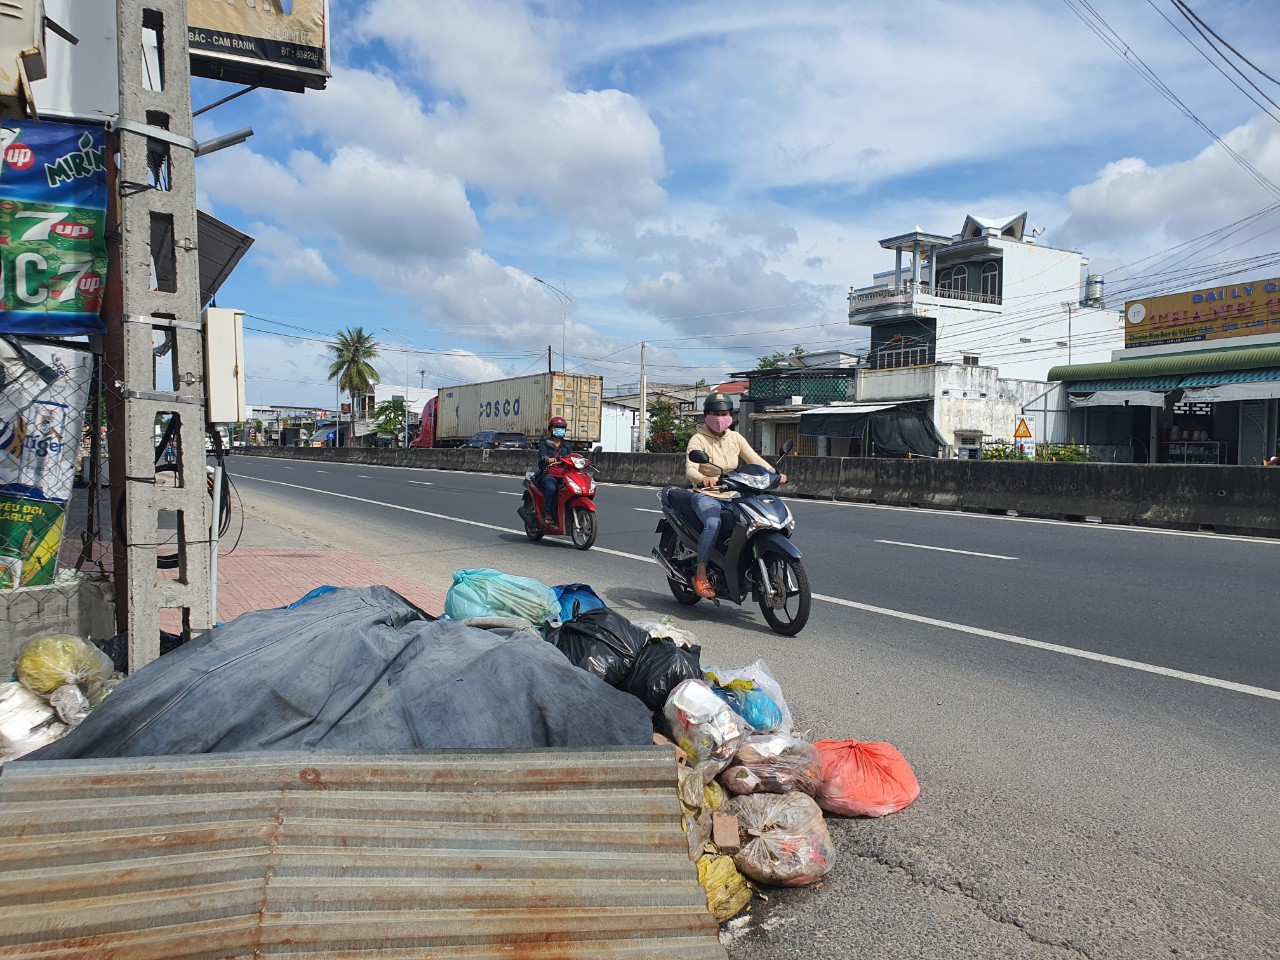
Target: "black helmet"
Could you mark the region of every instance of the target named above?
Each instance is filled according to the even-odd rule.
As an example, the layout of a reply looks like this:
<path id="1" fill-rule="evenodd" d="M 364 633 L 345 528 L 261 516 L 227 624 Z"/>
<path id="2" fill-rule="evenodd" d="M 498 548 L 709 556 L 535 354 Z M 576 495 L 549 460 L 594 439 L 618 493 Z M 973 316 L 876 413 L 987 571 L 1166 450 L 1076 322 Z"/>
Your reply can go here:
<path id="1" fill-rule="evenodd" d="M 720 392 L 713 392 L 707 396 L 704 402 L 703 409 L 704 414 L 720 414 L 733 412 L 733 406 L 729 398 L 724 394 Z"/>

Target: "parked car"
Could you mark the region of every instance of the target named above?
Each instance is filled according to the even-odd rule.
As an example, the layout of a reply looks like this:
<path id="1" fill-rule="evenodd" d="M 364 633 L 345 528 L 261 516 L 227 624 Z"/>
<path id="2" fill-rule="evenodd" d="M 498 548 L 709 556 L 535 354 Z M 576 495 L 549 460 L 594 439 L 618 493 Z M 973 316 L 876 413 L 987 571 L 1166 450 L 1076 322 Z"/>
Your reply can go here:
<path id="1" fill-rule="evenodd" d="M 534 446 L 525 434 L 487 430 L 474 434 L 460 445 L 463 448 L 492 449 L 529 449 Z"/>

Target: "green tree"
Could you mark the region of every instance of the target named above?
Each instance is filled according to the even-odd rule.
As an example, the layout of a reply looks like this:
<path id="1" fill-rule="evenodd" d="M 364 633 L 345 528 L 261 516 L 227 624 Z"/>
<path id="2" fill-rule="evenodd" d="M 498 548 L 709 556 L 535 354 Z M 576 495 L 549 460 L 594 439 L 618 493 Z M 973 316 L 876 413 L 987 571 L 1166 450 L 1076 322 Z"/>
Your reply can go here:
<path id="1" fill-rule="evenodd" d="M 330 380 L 337 379 L 339 388 L 347 393 L 350 398 L 350 435 L 353 440 L 356 415 L 356 397 L 372 390 L 373 384 L 380 383 L 380 376 L 371 363 L 378 355 L 378 345 L 372 334 L 357 326 L 337 333 L 335 342 L 326 346 L 333 357 L 328 376 Z"/>
<path id="2" fill-rule="evenodd" d="M 775 351 L 772 355 L 758 358 L 758 369 L 771 369 L 779 367 L 786 361 L 788 357 L 800 357 L 808 352 L 802 345 L 795 345 L 789 354 L 785 354 Z"/>
<path id="3" fill-rule="evenodd" d="M 405 399 L 391 399 L 377 404 L 373 412 L 374 428 L 378 433 L 392 433 L 399 437 L 407 417 L 407 405 Z"/>
<path id="4" fill-rule="evenodd" d="M 677 403 L 667 399 L 655 399 L 648 405 L 649 425 L 647 451 L 658 453 L 683 452 L 690 438 L 696 430 L 696 423 L 689 419 L 680 415 Z"/>

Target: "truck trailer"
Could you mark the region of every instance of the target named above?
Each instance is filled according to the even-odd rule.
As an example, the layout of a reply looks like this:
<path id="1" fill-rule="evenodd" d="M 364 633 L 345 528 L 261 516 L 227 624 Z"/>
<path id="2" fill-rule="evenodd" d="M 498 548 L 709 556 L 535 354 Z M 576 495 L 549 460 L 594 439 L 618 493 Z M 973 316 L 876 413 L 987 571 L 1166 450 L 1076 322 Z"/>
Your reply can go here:
<path id="1" fill-rule="evenodd" d="M 412 447 L 456 447 L 481 430 L 521 433 L 534 440 L 542 435 L 551 416 L 562 416 L 568 423 L 567 439 L 584 446 L 596 443 L 601 439 L 602 377 L 567 373 L 543 373 L 509 379 L 440 388 L 436 399 L 427 402 L 423 412 L 422 428 Z"/>

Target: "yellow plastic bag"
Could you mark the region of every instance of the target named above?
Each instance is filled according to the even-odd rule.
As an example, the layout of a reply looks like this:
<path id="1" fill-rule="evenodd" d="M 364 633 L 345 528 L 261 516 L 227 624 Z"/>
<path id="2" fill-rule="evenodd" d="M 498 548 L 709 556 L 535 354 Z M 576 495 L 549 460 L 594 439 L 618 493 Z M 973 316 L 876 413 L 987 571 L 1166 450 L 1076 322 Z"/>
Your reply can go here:
<path id="1" fill-rule="evenodd" d="M 752 899 L 754 888 L 750 882 L 737 868 L 732 857 L 707 854 L 698 859 L 696 864 L 699 882 L 706 892 L 709 911 L 717 921 L 722 923 L 737 915 Z"/>
<path id="2" fill-rule="evenodd" d="M 62 685 L 74 684 L 86 693 L 111 676 L 113 665 L 109 657 L 91 643 L 74 636 L 62 634 L 52 634 L 31 639 L 20 648 L 16 668 L 17 679 L 28 689 L 46 698 Z"/>

